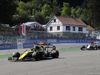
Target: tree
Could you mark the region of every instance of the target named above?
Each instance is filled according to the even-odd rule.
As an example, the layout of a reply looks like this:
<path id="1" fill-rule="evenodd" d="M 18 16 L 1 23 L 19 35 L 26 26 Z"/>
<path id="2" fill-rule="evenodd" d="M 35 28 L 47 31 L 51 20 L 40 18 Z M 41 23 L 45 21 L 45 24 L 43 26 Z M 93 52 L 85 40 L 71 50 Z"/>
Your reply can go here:
<path id="1" fill-rule="evenodd" d="M 34 4 L 34 9 L 38 11 L 41 11 L 43 4 L 43 0 L 32 0 L 33 6 Z"/>
<path id="2" fill-rule="evenodd" d="M 44 15 L 39 12 L 35 14 L 35 19 L 38 23 L 42 24 L 46 24 L 47 22 L 47 21 Z"/>
<path id="3" fill-rule="evenodd" d="M 71 4 L 63 2 L 63 8 L 62 6 L 61 16 L 69 17 L 71 13 L 69 5 Z"/>
<path id="4" fill-rule="evenodd" d="M 57 7 L 55 7 L 52 11 L 53 14 L 57 16 L 60 16 L 61 14 L 61 12 L 59 8 Z"/>
<path id="5" fill-rule="evenodd" d="M 16 9 L 18 1 L 16 0 L 0 0 L 0 23 L 4 23 L 11 24 L 12 20 L 12 17 L 16 11 Z"/>
<path id="6" fill-rule="evenodd" d="M 76 6 L 80 6 L 84 1 L 85 0 L 57 0 L 58 2 L 58 6 L 59 4 L 62 8 L 63 4 L 63 2 L 71 4 L 70 5 L 70 7 L 74 7 L 75 9 Z"/>
<path id="7" fill-rule="evenodd" d="M 31 1 L 27 2 L 26 5 L 27 11 L 28 9 L 30 14 L 28 14 L 32 16 L 33 11 L 34 7 L 35 7 L 33 2 Z"/>
<path id="8" fill-rule="evenodd" d="M 57 0 L 51 0 L 51 1 L 50 5 L 52 9 L 56 8 L 58 5 L 57 4 Z"/>
<path id="9" fill-rule="evenodd" d="M 30 11 L 28 9 L 27 11 L 26 5 L 27 4 L 22 1 L 20 1 L 17 8 L 17 12 L 13 17 L 12 19 L 14 24 L 23 23 L 29 21 L 30 21 L 29 15 Z"/>
<path id="10" fill-rule="evenodd" d="M 100 8 L 99 10 L 100 4 L 100 0 L 86 0 L 88 12 L 88 24 L 90 24 L 97 30 L 99 30 L 100 28 Z"/>
<path id="11" fill-rule="evenodd" d="M 46 16 L 50 16 L 51 10 L 50 5 L 46 4 L 42 7 L 42 12 L 41 12 L 46 18 Z"/>
<path id="12" fill-rule="evenodd" d="M 71 8 L 71 17 L 75 18 L 76 16 L 76 9 L 72 7 Z"/>
<path id="13" fill-rule="evenodd" d="M 89 24 L 86 22 L 88 21 L 87 10 L 85 7 L 82 11 L 82 13 L 80 17 L 80 19 L 82 19 L 85 23 Z"/>
<path id="14" fill-rule="evenodd" d="M 38 11 L 34 9 L 33 8 L 32 12 L 33 17 Z"/>
<path id="15" fill-rule="evenodd" d="M 78 6 L 77 5 L 76 9 L 75 13 L 76 11 L 76 17 L 80 18 L 78 17 L 80 17 L 82 13 L 82 9 Z"/>
<path id="16" fill-rule="evenodd" d="M 17 8 L 17 13 L 26 12 L 26 4 L 22 1 L 20 1 Z"/>
<path id="17" fill-rule="evenodd" d="M 17 14 L 13 16 L 13 18 L 12 19 L 14 24 L 24 23 L 30 21 L 30 19 L 29 15 L 25 12 L 23 12 L 19 13 L 17 16 Z"/>

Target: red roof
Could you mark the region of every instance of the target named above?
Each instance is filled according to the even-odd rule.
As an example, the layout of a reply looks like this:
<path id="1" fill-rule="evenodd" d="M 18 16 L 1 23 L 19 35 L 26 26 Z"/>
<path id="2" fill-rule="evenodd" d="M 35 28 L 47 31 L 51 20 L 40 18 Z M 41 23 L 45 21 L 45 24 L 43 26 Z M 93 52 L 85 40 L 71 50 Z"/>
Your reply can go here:
<path id="1" fill-rule="evenodd" d="M 64 17 L 56 16 L 63 24 L 72 25 L 84 26 L 88 26 L 80 19 L 76 18 L 68 18 Z"/>
<path id="2" fill-rule="evenodd" d="M 86 30 L 96 30 L 93 28 L 89 25 L 87 25 Z"/>

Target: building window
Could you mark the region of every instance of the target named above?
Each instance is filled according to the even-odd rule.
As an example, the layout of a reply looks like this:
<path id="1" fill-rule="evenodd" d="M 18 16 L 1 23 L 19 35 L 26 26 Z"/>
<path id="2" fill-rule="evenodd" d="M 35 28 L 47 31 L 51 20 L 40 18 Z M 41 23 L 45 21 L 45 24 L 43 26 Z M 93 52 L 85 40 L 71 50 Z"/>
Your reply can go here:
<path id="1" fill-rule="evenodd" d="M 60 30 L 60 26 L 57 26 L 57 30 Z"/>
<path id="2" fill-rule="evenodd" d="M 70 30 L 70 26 L 66 26 L 66 30 Z"/>
<path id="3" fill-rule="evenodd" d="M 50 31 L 52 31 L 52 29 L 54 28 L 50 27 Z"/>
<path id="4" fill-rule="evenodd" d="M 80 26 L 78 30 L 80 31 L 83 31 L 83 28 L 81 27 Z"/>
<path id="5" fill-rule="evenodd" d="M 73 31 L 75 31 L 75 27 L 73 27 Z"/>
<path id="6" fill-rule="evenodd" d="M 54 19 L 54 22 L 56 22 L 56 19 Z"/>

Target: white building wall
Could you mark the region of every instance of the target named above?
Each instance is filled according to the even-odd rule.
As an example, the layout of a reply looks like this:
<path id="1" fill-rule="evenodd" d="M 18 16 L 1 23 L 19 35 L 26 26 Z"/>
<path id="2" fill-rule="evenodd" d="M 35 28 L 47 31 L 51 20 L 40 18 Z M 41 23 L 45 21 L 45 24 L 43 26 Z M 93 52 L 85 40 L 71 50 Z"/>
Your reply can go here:
<path id="1" fill-rule="evenodd" d="M 100 39 L 100 35 L 99 34 L 96 38 L 96 39 Z"/>
<path id="2" fill-rule="evenodd" d="M 74 32 L 78 33 L 79 31 L 78 32 L 78 27 L 76 27 L 76 31 Z"/>
<path id="3" fill-rule="evenodd" d="M 63 27 L 61 22 L 56 18 L 54 18 L 49 24 L 47 28 L 47 32 L 51 33 L 54 32 L 63 32 Z M 57 30 L 57 26 L 60 26 L 60 30 Z M 52 29 L 54 30 L 50 31 L 50 27 L 54 28 Z M 54 19 L 56 19 L 56 22 L 54 22 Z"/>
<path id="4" fill-rule="evenodd" d="M 67 32 L 80 33 L 87 33 L 86 28 L 86 27 L 79 26 L 69 25 L 64 25 L 63 28 L 63 32 Z M 66 26 L 70 26 L 70 31 L 66 30 Z M 83 31 L 78 31 L 78 28 L 81 27 L 83 28 Z M 75 31 L 73 31 L 73 27 L 75 27 Z"/>
<path id="5" fill-rule="evenodd" d="M 92 38 L 95 37 L 94 31 L 91 31 L 87 30 L 86 32 L 87 34 L 86 33 L 87 38 L 88 36 Z"/>
<path id="6" fill-rule="evenodd" d="M 86 28 L 87 27 L 83 27 L 83 33 L 87 33 Z"/>
<path id="7" fill-rule="evenodd" d="M 92 36 L 96 37 L 96 39 L 100 39 L 100 31 L 92 31 Z"/>
<path id="8" fill-rule="evenodd" d="M 86 27 L 82 26 L 69 25 L 64 25 L 55 17 L 47 24 L 49 24 L 47 28 L 47 32 L 49 33 L 58 32 L 67 32 L 80 33 L 89 33 L 86 31 Z M 79 26 L 80 27 L 83 27 L 83 31 L 78 31 Z M 66 30 L 66 26 L 70 26 L 70 31 Z M 60 30 L 57 30 L 57 26 L 60 26 Z M 51 31 L 50 32 L 50 27 L 53 27 L 53 30 Z M 75 31 L 73 31 L 73 27 L 75 27 Z M 54 22 L 54 19 L 56 19 L 56 22 Z"/>

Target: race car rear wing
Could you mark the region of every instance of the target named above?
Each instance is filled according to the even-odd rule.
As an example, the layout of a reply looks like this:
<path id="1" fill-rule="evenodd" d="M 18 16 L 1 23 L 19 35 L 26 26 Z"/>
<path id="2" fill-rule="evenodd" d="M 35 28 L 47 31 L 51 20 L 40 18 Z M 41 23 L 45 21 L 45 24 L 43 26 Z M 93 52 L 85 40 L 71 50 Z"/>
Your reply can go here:
<path id="1" fill-rule="evenodd" d="M 44 44 L 36 44 L 33 46 L 44 46 L 46 48 L 53 48 L 54 47 L 51 43 L 50 45 Z"/>

